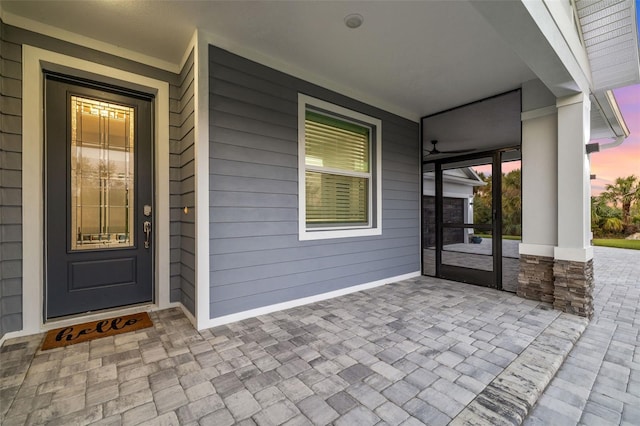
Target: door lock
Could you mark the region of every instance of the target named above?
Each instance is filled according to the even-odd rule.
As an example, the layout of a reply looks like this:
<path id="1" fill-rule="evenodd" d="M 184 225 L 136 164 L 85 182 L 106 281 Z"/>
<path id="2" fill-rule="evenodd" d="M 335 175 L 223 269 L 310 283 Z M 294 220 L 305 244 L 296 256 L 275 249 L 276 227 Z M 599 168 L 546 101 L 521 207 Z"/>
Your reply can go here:
<path id="1" fill-rule="evenodd" d="M 151 221 L 144 221 L 143 226 L 143 231 L 145 234 L 145 239 L 144 246 L 147 250 L 150 246 L 151 226 Z"/>

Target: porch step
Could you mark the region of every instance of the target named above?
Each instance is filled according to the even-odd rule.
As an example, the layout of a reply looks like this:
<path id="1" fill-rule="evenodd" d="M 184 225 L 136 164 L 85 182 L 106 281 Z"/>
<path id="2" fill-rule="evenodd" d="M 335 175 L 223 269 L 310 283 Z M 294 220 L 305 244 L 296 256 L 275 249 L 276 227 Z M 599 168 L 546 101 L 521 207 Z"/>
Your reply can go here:
<path id="1" fill-rule="evenodd" d="M 540 396 L 556 374 L 564 361 L 588 325 L 588 319 L 564 313 L 559 313 L 558 317 L 541 333 L 537 336 L 533 342 L 469 404 L 453 419 L 450 425 L 521 425 Z"/>

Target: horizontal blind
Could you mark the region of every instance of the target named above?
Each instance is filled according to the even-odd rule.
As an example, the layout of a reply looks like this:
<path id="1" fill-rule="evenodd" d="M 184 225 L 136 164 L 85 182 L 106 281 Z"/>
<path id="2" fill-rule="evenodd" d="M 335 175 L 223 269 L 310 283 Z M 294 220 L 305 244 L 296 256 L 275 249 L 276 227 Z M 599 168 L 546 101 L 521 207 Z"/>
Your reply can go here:
<path id="1" fill-rule="evenodd" d="M 312 112 L 307 110 L 305 124 L 305 161 L 306 165 L 356 172 L 368 173 L 370 168 L 369 160 L 370 154 L 369 150 L 370 130 L 369 128 Z"/>
<path id="2" fill-rule="evenodd" d="M 365 178 L 307 171 L 305 176 L 306 192 L 306 221 L 308 225 L 333 225 L 342 223 L 349 224 L 366 224 L 368 220 L 368 209 L 369 179 Z"/>

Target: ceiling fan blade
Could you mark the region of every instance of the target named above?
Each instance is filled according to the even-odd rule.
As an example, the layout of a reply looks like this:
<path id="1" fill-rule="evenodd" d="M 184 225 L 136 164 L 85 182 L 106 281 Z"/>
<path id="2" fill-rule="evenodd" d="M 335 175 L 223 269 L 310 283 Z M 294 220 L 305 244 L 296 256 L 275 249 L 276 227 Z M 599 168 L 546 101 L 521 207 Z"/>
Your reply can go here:
<path id="1" fill-rule="evenodd" d="M 432 150 L 428 150 L 426 156 L 442 154 L 457 154 L 466 153 L 474 151 L 473 149 L 453 150 L 446 151 L 442 151 L 438 150 L 436 146 L 438 142 L 438 140 L 431 140 L 430 142 L 432 145 Z"/>
<path id="2" fill-rule="evenodd" d="M 466 153 L 474 151 L 473 149 L 464 149 L 460 150 L 453 150 L 443 151 L 439 151 L 439 153 L 449 154 L 456 153 Z"/>

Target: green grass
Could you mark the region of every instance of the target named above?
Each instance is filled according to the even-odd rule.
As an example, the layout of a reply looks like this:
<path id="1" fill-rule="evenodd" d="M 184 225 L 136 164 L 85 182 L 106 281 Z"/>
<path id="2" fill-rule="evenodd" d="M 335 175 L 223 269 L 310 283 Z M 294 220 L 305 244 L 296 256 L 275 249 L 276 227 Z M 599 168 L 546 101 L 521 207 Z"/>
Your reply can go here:
<path id="1" fill-rule="evenodd" d="M 594 239 L 592 243 L 596 246 L 611 247 L 616 248 L 629 249 L 640 250 L 640 240 L 613 239 Z"/>
<path id="2" fill-rule="evenodd" d="M 633 240 L 619 239 L 610 238 L 606 239 L 593 239 L 593 245 L 597 246 L 617 248 L 628 249 L 640 250 L 640 240 Z M 519 236 L 513 236 L 505 235 L 501 237 L 506 240 L 519 240 L 522 238 Z M 484 234 L 474 234 L 474 235 L 490 239 L 492 235 Z"/>
<path id="3" fill-rule="evenodd" d="M 502 238 L 502 239 L 509 240 L 521 240 L 522 237 L 520 236 L 503 235 Z M 484 238 L 488 238 L 488 239 L 492 238 L 492 236 L 488 234 L 475 234 L 473 235 L 478 236 Z"/>

